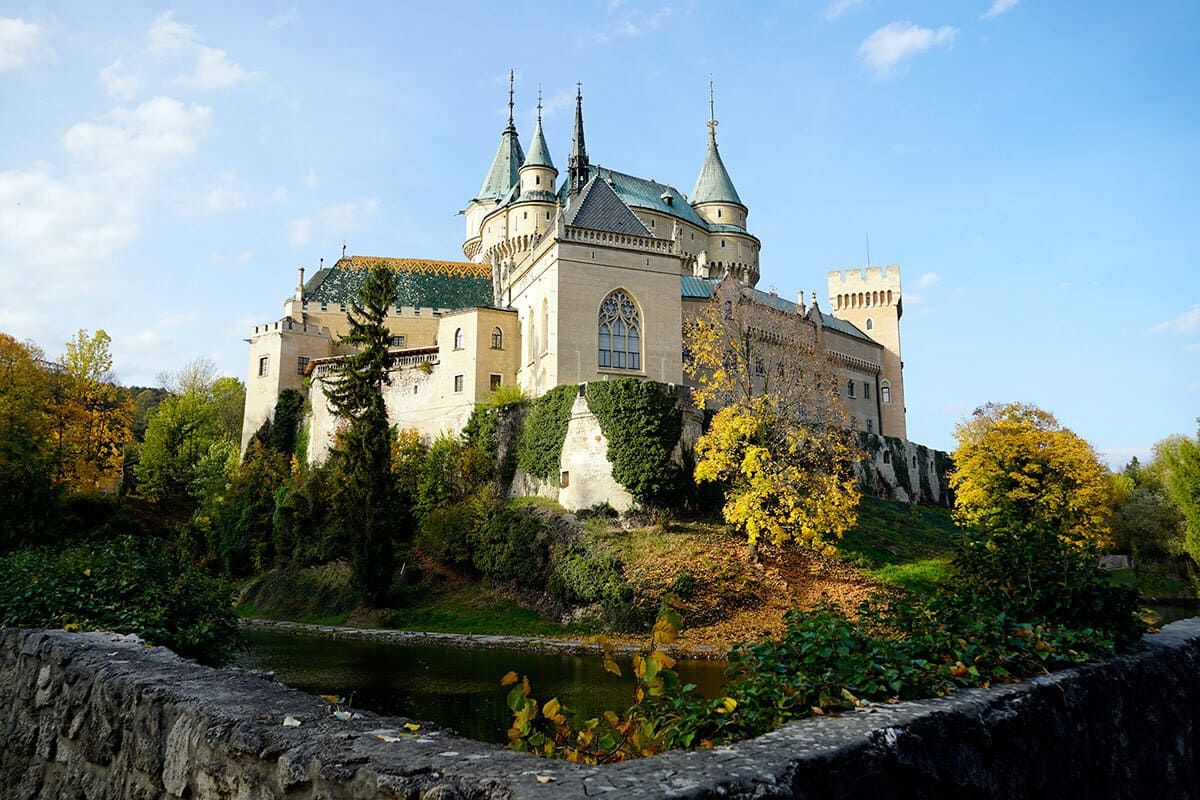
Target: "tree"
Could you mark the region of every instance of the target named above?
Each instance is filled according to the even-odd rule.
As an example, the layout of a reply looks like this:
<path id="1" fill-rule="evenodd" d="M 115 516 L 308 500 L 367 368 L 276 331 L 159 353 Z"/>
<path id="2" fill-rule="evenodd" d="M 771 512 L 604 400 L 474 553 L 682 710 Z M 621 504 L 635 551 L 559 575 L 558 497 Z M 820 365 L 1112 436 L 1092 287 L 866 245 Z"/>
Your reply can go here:
<path id="1" fill-rule="evenodd" d="M 331 456 L 343 478 L 333 503 L 349 541 L 354 583 L 368 604 L 378 604 L 388 590 L 395 560 L 390 529 L 397 496 L 391 468 L 392 433 L 382 392 L 390 384 L 389 331 L 385 324 L 389 307 L 395 303 L 395 276 L 382 264 L 371 269 L 357 299 L 347 313 L 349 331 L 338 342 L 355 350 L 337 363 L 333 374 L 326 378 L 325 392 L 334 411 L 344 422 Z"/>
<path id="2" fill-rule="evenodd" d="M 1061 426 L 1053 415 L 1033 405 L 1018 403 L 989 403 L 975 410 L 970 418 L 958 424 L 955 434 L 958 445 L 953 455 L 955 466 L 949 480 L 955 495 L 954 518 L 958 525 L 986 532 L 1000 531 L 1015 532 L 1039 528 L 1075 541 L 1107 542 L 1113 495 L 1108 473 L 1089 444 L 1070 430 Z"/>
<path id="3" fill-rule="evenodd" d="M 55 492 L 51 477 L 53 471 L 51 421 L 47 408 L 51 401 L 51 374 L 40 350 L 31 344 L 23 344 L 6 334 L 0 333 L 0 548 L 29 542 L 44 529 L 55 497 Z"/>
<path id="4" fill-rule="evenodd" d="M 746 533 L 752 552 L 762 535 L 777 544 L 790 540 L 819 551 L 834 551 L 837 539 L 855 523 L 859 498 L 852 467 L 859 455 L 847 412 L 837 392 L 838 381 L 832 364 L 825 356 L 818 328 L 802 316 L 755 301 L 749 290 L 729 278 L 719 285 L 713 297 L 687 325 L 685 371 L 697 384 L 692 396 L 696 405 L 720 408 L 697 446 L 696 481 L 722 481 L 729 485 L 723 517 Z"/>
<path id="5" fill-rule="evenodd" d="M 153 499 L 187 495 L 195 478 L 196 467 L 210 452 L 213 445 L 224 440 L 237 442 L 240 434 L 240 418 L 246 391 L 240 381 L 231 377 L 213 378 L 213 371 L 205 368 L 206 361 L 193 361 L 168 382 L 175 392 L 163 400 L 150 414 L 140 459 L 135 469 L 139 490 Z"/>
<path id="6" fill-rule="evenodd" d="M 1186 521 L 1186 550 L 1194 560 L 1200 561 L 1200 432 L 1194 440 L 1181 436 L 1174 436 L 1155 444 L 1155 461 L 1161 465 L 1166 492 L 1182 513 Z"/>
<path id="7" fill-rule="evenodd" d="M 62 372 L 62 387 L 55 405 L 57 450 L 57 481 L 73 491 L 90 491 L 115 485 L 119 478 L 124 459 L 124 447 L 132 438 L 133 405 L 128 395 L 115 384 L 110 351 L 111 339 L 103 329 L 89 337 L 86 330 L 80 329 L 74 338 L 66 344 L 66 350 L 60 361 Z"/>

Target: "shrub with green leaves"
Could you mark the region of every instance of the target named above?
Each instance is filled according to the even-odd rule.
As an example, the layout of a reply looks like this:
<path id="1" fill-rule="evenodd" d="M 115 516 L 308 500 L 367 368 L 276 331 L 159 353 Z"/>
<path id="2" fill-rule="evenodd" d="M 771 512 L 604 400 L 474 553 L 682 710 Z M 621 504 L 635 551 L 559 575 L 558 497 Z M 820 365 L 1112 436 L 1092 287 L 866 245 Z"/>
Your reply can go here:
<path id="1" fill-rule="evenodd" d="M 464 505 L 460 504 L 443 508 L 434 509 L 423 517 L 413 542 L 420 551 L 442 564 L 455 569 L 468 569 L 472 567 L 471 536 L 476 520 L 471 510 Z"/>
<path id="2" fill-rule="evenodd" d="M 578 394 L 577 386 L 564 385 L 554 388 L 533 402 L 525 421 L 517 451 L 517 463 L 520 469 L 537 478 L 558 484 L 562 450 L 574 401 Z"/>
<path id="3" fill-rule="evenodd" d="M 525 509 L 502 505 L 497 507 L 483 518 L 472 538 L 472 562 L 480 573 L 499 580 L 512 581 L 525 586 L 539 586 L 543 581 L 549 556 L 549 533 L 539 517 Z"/>
<path id="4" fill-rule="evenodd" d="M 612 465 L 613 477 L 640 502 L 659 503 L 675 496 L 679 489 L 679 471 L 671 460 L 671 454 L 679 440 L 682 430 L 682 418 L 675 394 L 662 384 L 629 378 L 590 382 L 587 386 L 588 407 L 597 417 L 608 443 L 607 456 Z"/>
<path id="5" fill-rule="evenodd" d="M 166 646 L 179 653 L 214 665 L 228 662 L 237 640 L 237 622 L 231 606 L 231 587 L 173 559 L 165 542 L 143 537 L 123 536 L 101 544 L 73 548 L 59 552 L 27 549 L 0 559 L 0 625 L 102 630 L 135 634 L 152 643 Z"/>

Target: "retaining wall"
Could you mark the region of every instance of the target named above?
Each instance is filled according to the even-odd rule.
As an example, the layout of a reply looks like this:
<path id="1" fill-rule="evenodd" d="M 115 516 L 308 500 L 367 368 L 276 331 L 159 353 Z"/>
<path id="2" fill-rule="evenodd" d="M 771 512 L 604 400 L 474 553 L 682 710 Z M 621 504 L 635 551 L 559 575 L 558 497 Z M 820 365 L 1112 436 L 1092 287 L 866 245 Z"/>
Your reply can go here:
<path id="1" fill-rule="evenodd" d="M 403 798 L 445 800 L 461 798 L 708 797 L 749 798 L 1152 798 L 1159 800 L 1200 796 L 1196 727 L 1200 712 L 1200 618 L 1174 624 L 1146 639 L 1147 649 L 1135 655 L 998 688 L 965 691 L 950 698 L 880 706 L 840 717 L 801 721 L 754 740 L 705 752 L 680 752 L 604 768 L 545 761 L 432 729 L 405 730 L 403 719 L 364 715 L 339 720 L 328 703 L 247 672 L 209 669 L 122 636 L 8 629 L 0 631 L 0 789 L 5 798 Z"/>

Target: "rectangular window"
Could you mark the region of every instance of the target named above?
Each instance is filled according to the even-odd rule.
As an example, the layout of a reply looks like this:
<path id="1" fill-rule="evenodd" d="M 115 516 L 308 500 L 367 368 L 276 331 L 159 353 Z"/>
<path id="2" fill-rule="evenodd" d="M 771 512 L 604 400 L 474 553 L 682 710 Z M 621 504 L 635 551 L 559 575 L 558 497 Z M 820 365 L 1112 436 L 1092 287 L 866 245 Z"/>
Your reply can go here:
<path id="1" fill-rule="evenodd" d="M 403 335 L 393 335 L 391 338 L 391 346 L 394 347 L 401 347 L 401 348 L 406 346 L 406 337 Z"/>
<path id="2" fill-rule="evenodd" d="M 489 380 L 490 391 L 494 392 L 501 388 L 502 384 L 502 375 L 498 374 L 492 373 Z"/>
<path id="3" fill-rule="evenodd" d="M 464 387 L 464 375 L 460 374 L 454 376 L 454 392 L 459 393 L 463 391 Z"/>
<path id="4" fill-rule="evenodd" d="M 863 395 L 864 399 L 870 399 L 870 384 L 864 381 L 863 388 Z"/>
<path id="5" fill-rule="evenodd" d="M 560 475 L 560 485 L 563 489 L 569 487 L 570 481 L 570 475 L 569 471 L 562 471 Z"/>
<path id="6" fill-rule="evenodd" d="M 265 377 L 269 375 L 269 356 L 263 356 L 259 358 L 258 375 L 260 377 Z"/>
<path id="7" fill-rule="evenodd" d="M 310 359 L 304 356 L 298 356 L 297 361 L 297 375 L 304 375 Z"/>
<path id="8" fill-rule="evenodd" d="M 872 433 L 873 431 L 873 419 L 868 418 L 870 419 L 867 419 L 867 432 Z"/>
<path id="9" fill-rule="evenodd" d="M 765 376 L 765 370 L 764 365 L 762 359 L 755 357 L 754 369 L 756 376 Z"/>
<path id="10" fill-rule="evenodd" d="M 855 398 L 855 384 L 853 380 L 848 381 L 848 398 Z"/>

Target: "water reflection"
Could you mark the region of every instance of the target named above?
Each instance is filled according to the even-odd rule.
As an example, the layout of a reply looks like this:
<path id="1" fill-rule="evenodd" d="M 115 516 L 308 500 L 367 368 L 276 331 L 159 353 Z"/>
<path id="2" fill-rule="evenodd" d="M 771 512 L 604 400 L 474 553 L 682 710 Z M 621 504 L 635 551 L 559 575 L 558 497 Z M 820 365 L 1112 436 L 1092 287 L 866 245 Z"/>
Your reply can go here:
<path id="1" fill-rule="evenodd" d="M 530 677 L 535 697 L 542 701 L 554 697 L 592 716 L 607 708 L 622 709 L 632 702 L 633 682 L 626 659 L 619 660 L 626 675 L 621 679 L 604 672 L 599 658 L 493 650 L 484 650 L 313 637 L 273 631 L 245 630 L 248 646 L 234 662 L 240 667 L 275 671 L 278 681 L 310 693 L 353 696 L 353 707 L 435 722 L 474 739 L 504 743 L 511 715 L 505 704 L 507 690 L 498 683 L 509 669 Z M 723 682 L 723 662 L 681 661 L 677 668 L 685 682 L 695 683 L 709 697 L 717 697 Z"/>

